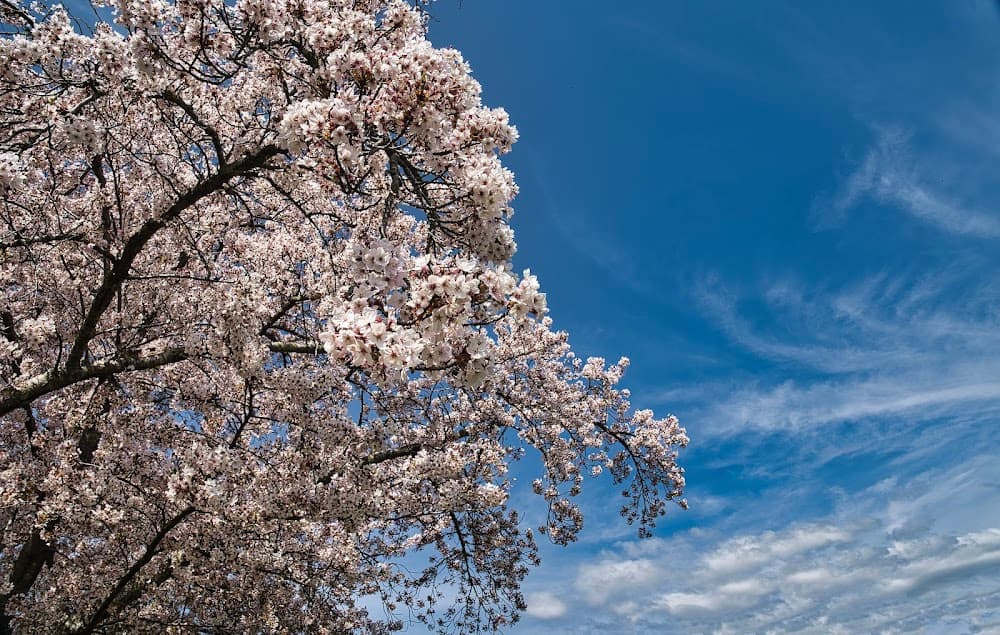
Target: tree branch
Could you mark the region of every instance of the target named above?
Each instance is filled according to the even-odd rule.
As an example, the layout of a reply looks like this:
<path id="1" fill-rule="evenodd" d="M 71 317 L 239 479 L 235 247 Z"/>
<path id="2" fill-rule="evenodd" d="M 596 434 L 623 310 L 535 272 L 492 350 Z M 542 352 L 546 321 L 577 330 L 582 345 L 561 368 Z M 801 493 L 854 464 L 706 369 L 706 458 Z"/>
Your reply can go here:
<path id="1" fill-rule="evenodd" d="M 86 366 L 48 371 L 32 377 L 18 386 L 12 385 L 0 391 L 0 417 L 18 408 L 29 406 L 35 399 L 55 391 L 83 381 L 111 376 L 118 373 L 133 370 L 146 370 L 185 360 L 189 357 L 183 348 L 174 348 L 149 357 L 124 356 Z"/>
<path id="2" fill-rule="evenodd" d="M 147 220 L 142 226 L 125 244 L 112 269 L 105 275 L 86 315 L 67 359 L 67 373 L 79 367 L 89 343 L 95 334 L 98 321 L 110 304 L 120 286 L 127 277 L 132 264 L 152 237 L 168 223 L 179 216 L 183 211 L 222 188 L 229 180 L 263 166 L 267 160 L 282 152 L 278 146 L 270 144 L 236 162 L 222 166 L 217 173 L 206 179 L 181 196 L 158 218 Z"/>
<path id="3" fill-rule="evenodd" d="M 13 597 L 27 592 L 40 574 L 43 566 L 47 564 L 51 565 L 55 550 L 41 536 L 42 529 L 35 527 L 28 540 L 22 547 L 12 566 L 9 580 L 12 585 L 12 589 L 0 597 L 0 634 L 11 633 L 10 617 L 6 614 L 5 607 L 8 600 Z M 52 530 L 51 521 L 46 529 Z"/>
<path id="4" fill-rule="evenodd" d="M 208 135 L 213 145 L 219 165 L 224 169 L 226 162 L 226 157 L 224 151 L 222 142 L 215 128 L 201 120 L 194 108 L 173 91 L 169 90 L 165 90 L 156 96 L 161 98 L 170 103 L 175 105 L 185 112 L 192 121 Z"/>
<path id="5" fill-rule="evenodd" d="M 36 399 L 61 389 L 84 381 L 109 377 L 120 373 L 153 369 L 192 358 L 183 348 L 176 347 L 148 357 L 141 357 L 134 355 L 126 355 L 75 368 L 48 371 L 30 378 L 23 382 L 0 390 L 0 417 L 22 407 L 28 407 Z M 273 353 L 297 353 L 315 355 L 325 353 L 322 345 L 318 343 L 287 341 L 289 342 L 270 342 L 269 347 Z"/>
<path id="6" fill-rule="evenodd" d="M 197 510 L 193 507 L 189 506 L 172 518 L 163 526 L 146 546 L 142 555 L 123 575 L 86 624 L 74 632 L 77 635 L 82 635 L 93 633 L 108 616 L 110 608 L 119 596 L 129 585 L 142 568 L 151 561 L 158 551 L 160 543 L 166 538 L 167 534 L 187 517 Z"/>

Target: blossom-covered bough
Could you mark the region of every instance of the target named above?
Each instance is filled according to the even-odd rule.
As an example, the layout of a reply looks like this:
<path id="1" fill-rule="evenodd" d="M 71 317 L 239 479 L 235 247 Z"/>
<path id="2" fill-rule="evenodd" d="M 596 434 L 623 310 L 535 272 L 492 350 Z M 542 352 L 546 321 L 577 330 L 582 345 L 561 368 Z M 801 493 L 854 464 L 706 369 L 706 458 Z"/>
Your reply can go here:
<path id="1" fill-rule="evenodd" d="M 535 490 L 549 504 L 544 533 L 558 544 L 574 540 L 583 520 L 573 500 L 586 476 L 606 471 L 625 488 L 623 515 L 644 534 L 684 486 L 675 451 L 687 441 L 676 419 L 632 409 L 618 383 L 626 364 L 574 358 L 564 333 L 554 331 L 535 277 L 510 270 L 515 243 L 508 223 L 517 186 L 498 158 L 517 138 L 504 110 L 482 107 L 479 88 L 459 52 L 430 46 L 423 7 L 396 0 L 119 0 L 114 25 L 75 20 L 63 10 L 0 2 L 0 461 L 0 632 L 384 632 L 417 618 L 442 631 L 493 630 L 513 621 L 524 606 L 518 587 L 537 554 L 532 534 L 507 504 L 510 462 L 532 453 L 540 458 Z"/>

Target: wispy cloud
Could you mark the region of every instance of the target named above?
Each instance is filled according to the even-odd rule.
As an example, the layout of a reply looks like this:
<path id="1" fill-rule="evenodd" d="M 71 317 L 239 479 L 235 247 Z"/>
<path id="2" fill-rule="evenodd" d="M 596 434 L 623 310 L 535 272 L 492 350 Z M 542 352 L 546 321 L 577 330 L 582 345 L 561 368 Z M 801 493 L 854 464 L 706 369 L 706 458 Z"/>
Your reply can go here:
<path id="1" fill-rule="evenodd" d="M 732 289 L 717 279 L 704 280 L 694 292 L 700 309 L 738 348 L 762 360 L 735 388 L 733 380 L 700 386 L 687 415 L 704 438 L 719 437 L 740 449 L 725 461 L 746 471 L 787 470 L 783 484 L 761 494 L 747 506 L 774 505 L 785 524 L 775 526 L 765 512 L 746 511 L 750 518 L 723 524 L 715 532 L 682 538 L 698 546 L 681 548 L 681 554 L 701 553 L 679 562 L 666 545 L 642 554 L 652 568 L 674 564 L 673 574 L 637 591 L 631 621 L 662 632 L 771 632 L 842 633 L 888 631 L 980 632 L 1000 623 L 1000 583 L 993 573 L 1000 564 L 1000 469 L 993 460 L 998 446 L 989 431 L 1000 418 L 1000 326 L 997 310 L 999 293 L 989 274 L 992 265 L 969 258 L 935 273 L 879 274 L 837 288 L 785 278 L 750 289 Z M 823 480 L 837 468 L 866 488 L 858 492 L 829 486 L 829 495 L 837 500 L 833 513 L 812 517 L 788 512 L 788 506 L 822 495 Z M 751 438 L 753 430 L 782 439 L 787 458 L 765 457 L 759 469 Z M 865 456 L 887 457 L 873 465 L 853 462 Z M 619 558 L 637 558 L 636 548 L 620 548 Z M 802 493 L 789 490 L 791 480 L 803 485 Z"/>
<path id="2" fill-rule="evenodd" d="M 793 301 L 777 286 L 772 287 L 761 296 L 765 301 L 772 300 L 769 310 L 778 310 L 769 318 L 784 331 L 778 335 L 770 334 L 754 325 L 739 308 L 741 297 L 713 281 L 699 285 L 694 294 L 696 300 L 704 312 L 739 346 L 766 359 L 791 362 L 820 371 L 835 373 L 884 367 L 888 360 L 883 351 L 873 350 L 840 340 L 835 346 L 825 343 L 806 328 L 812 308 L 799 298 Z M 892 354 L 899 357 L 904 351 L 896 349 Z M 785 315 L 790 307 L 797 315 Z M 799 334 L 789 332 L 790 328 L 799 328 Z M 784 302 L 774 303 L 774 298 L 781 298 Z"/>
<path id="3" fill-rule="evenodd" d="M 1000 215 L 996 210 L 980 208 L 963 193 L 960 185 L 941 182 L 941 174 L 953 171 L 953 166 L 947 165 L 948 157 L 939 155 L 919 155 L 912 150 L 910 135 L 901 128 L 889 126 L 875 129 L 875 140 L 862 162 L 846 179 L 832 200 L 818 206 L 817 212 L 828 222 L 831 216 L 840 217 L 865 200 L 871 200 L 900 210 L 919 220 L 952 234 L 991 238 L 1000 237 Z"/>
<path id="4" fill-rule="evenodd" d="M 764 359 L 779 362 L 734 388 L 731 381 L 712 390 L 704 385 L 698 386 L 702 401 L 691 405 L 688 418 L 702 423 L 704 433 L 737 434 L 748 429 L 799 431 L 835 423 L 904 416 L 910 421 L 1000 411 L 1000 362 L 994 353 L 1000 349 L 1000 326 L 994 306 L 997 295 L 992 284 L 972 282 L 958 270 L 910 280 L 880 274 L 840 290 L 809 290 L 785 280 L 748 295 L 753 301 L 754 321 L 746 317 L 745 299 L 713 282 L 702 284 L 696 293 L 701 308 L 737 346 Z"/>
<path id="5" fill-rule="evenodd" d="M 740 429 L 781 430 L 789 432 L 814 428 L 827 424 L 862 420 L 871 418 L 908 415 L 923 420 L 939 417 L 946 413 L 955 414 L 955 407 L 985 409 L 996 412 L 1000 409 L 1000 381 L 983 381 L 984 376 L 1000 377 L 1000 363 L 987 366 L 951 369 L 946 377 L 923 373 L 908 374 L 900 377 L 885 375 L 868 378 L 852 378 L 828 382 L 801 383 L 790 380 L 773 387 L 741 389 L 703 413 L 715 421 L 715 430 L 736 433 Z"/>

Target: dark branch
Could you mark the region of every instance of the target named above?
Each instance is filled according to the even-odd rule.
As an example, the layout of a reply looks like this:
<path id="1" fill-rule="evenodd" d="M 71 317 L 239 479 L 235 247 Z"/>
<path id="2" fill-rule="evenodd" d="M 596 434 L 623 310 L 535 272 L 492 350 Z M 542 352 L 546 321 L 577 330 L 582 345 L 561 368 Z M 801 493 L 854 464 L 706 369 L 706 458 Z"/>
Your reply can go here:
<path id="1" fill-rule="evenodd" d="M 20 387 L 10 386 L 0 390 L 0 416 L 6 415 L 16 409 L 29 406 L 36 399 L 66 387 L 85 381 L 110 377 L 120 373 L 153 369 L 187 360 L 192 357 L 181 347 L 169 349 L 159 354 L 146 357 L 128 354 L 111 359 L 75 368 L 50 371 L 35 376 L 19 384 Z M 325 353 L 320 343 L 294 342 L 272 342 L 268 346 L 273 353 L 297 353 L 315 355 Z"/>
<path id="2" fill-rule="evenodd" d="M 113 267 L 104 278 L 96 293 L 67 359 L 67 373 L 79 367 L 89 343 L 94 336 L 99 319 L 110 304 L 123 281 L 127 279 L 132 264 L 152 237 L 161 229 L 187 209 L 208 196 L 218 191 L 231 179 L 248 173 L 265 165 L 268 160 L 282 151 L 276 145 L 268 145 L 238 161 L 221 167 L 218 172 L 206 179 L 178 198 L 176 202 L 158 218 L 147 220 L 142 226 L 125 244 Z"/>
<path id="3" fill-rule="evenodd" d="M 95 632 L 100 625 L 109 615 L 109 610 L 122 593 L 132 582 L 143 566 L 149 563 L 159 550 L 160 543 L 165 539 L 169 532 L 195 511 L 194 507 L 189 506 L 172 518 L 163 526 L 146 546 L 142 555 L 122 576 L 111 591 L 105 598 L 93 615 L 83 627 L 75 631 L 76 635 L 83 635 Z"/>

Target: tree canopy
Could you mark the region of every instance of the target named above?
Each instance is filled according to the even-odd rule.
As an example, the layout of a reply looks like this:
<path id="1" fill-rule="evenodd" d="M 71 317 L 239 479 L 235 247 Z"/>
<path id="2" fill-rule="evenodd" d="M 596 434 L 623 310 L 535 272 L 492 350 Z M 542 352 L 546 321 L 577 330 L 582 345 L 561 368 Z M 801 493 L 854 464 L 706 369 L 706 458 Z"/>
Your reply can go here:
<path id="1" fill-rule="evenodd" d="M 583 519 L 574 499 L 587 477 L 605 472 L 625 490 L 621 513 L 644 535 L 685 485 L 675 452 L 688 441 L 676 418 L 633 408 L 619 382 L 627 363 L 574 357 L 564 332 L 554 331 L 536 277 L 511 269 L 515 243 L 509 224 L 517 185 L 499 158 L 518 137 L 504 110 L 482 106 L 479 87 L 459 52 L 429 44 L 425 7 L 396 0 L 121 0 L 113 3 L 114 24 L 76 22 L 66 11 L 0 2 L 0 384 L 0 632 L 353 632 L 386 632 L 416 618 L 439 630 L 494 630 L 516 619 L 524 604 L 518 587 L 536 556 L 535 536 L 508 504 L 510 463 L 533 454 L 540 469 L 532 488 L 548 505 L 548 520 L 536 530 L 562 545 L 576 538 Z"/>

